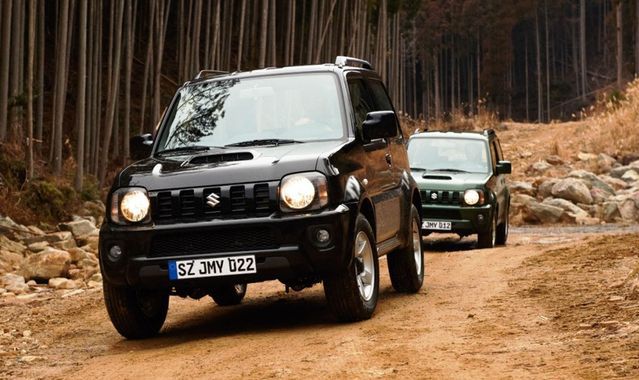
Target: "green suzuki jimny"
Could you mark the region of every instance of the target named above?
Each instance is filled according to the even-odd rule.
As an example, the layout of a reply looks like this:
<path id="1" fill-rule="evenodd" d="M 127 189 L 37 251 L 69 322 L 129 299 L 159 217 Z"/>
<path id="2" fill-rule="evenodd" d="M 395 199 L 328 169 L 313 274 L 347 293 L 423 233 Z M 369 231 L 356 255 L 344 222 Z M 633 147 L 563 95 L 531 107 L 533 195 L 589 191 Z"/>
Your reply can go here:
<path id="1" fill-rule="evenodd" d="M 482 132 L 424 132 L 412 136 L 407 146 L 412 174 L 420 188 L 423 215 L 422 234 L 427 235 L 434 232 L 450 232 L 465 236 L 478 233 L 478 247 L 487 248 L 505 244 L 508 236 L 510 194 L 504 176 L 511 173 L 511 162 L 503 160 L 503 155 L 498 138 L 493 130 L 489 129 Z"/>

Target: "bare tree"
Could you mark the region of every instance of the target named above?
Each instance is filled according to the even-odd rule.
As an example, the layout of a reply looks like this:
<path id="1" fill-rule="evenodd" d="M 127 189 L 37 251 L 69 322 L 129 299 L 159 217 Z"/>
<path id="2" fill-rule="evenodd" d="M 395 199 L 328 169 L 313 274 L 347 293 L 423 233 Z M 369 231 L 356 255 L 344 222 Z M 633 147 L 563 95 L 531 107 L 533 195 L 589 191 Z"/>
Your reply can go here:
<path id="1" fill-rule="evenodd" d="M 66 74 L 68 43 L 69 0 L 60 0 L 60 16 L 57 49 L 56 50 L 56 71 L 55 94 L 56 97 L 55 106 L 54 127 L 53 125 L 54 136 L 53 140 L 54 144 L 53 156 L 54 166 L 54 173 L 59 176 L 62 171 L 62 162 L 63 124 L 66 95 Z"/>
<path id="2" fill-rule="evenodd" d="M 269 4 L 269 0 L 263 0 L 262 12 L 261 21 L 260 44 L 259 63 L 259 67 L 262 68 L 266 66 L 267 41 L 268 35 L 268 20 L 269 10 L 268 12 Z"/>
<path id="3" fill-rule="evenodd" d="M 623 84 L 623 2 L 619 1 L 616 6 L 616 38 L 617 58 L 616 62 L 617 72 L 617 88 L 622 90 Z"/>
<path id="4" fill-rule="evenodd" d="M 0 55 L 0 141 L 5 141 L 6 139 L 8 120 L 7 121 L 9 90 L 9 80 L 10 54 L 5 53 Z M 11 28 L 12 10 L 13 0 L 2 1 L 2 15 L 4 18 L 2 26 L 2 46 L 9 47 L 11 40 Z"/>
<path id="5" fill-rule="evenodd" d="M 579 35 L 580 37 L 580 54 L 581 76 L 581 94 L 582 100 L 586 100 L 586 69 L 587 65 L 586 60 L 586 5 L 585 0 L 580 0 L 580 15 L 579 19 L 580 31 Z"/>
<path id="6" fill-rule="evenodd" d="M 84 173 L 85 127 L 86 128 L 85 112 L 86 102 L 86 83 L 87 61 L 87 4 L 88 0 L 79 0 L 80 4 L 79 13 L 80 26 L 79 24 L 78 70 L 77 95 L 76 110 L 77 145 L 76 147 L 76 174 L 74 184 L 75 189 L 79 191 L 82 190 Z"/>
<path id="7" fill-rule="evenodd" d="M 28 28 L 29 32 L 27 73 L 27 82 L 26 86 L 27 90 L 27 165 L 27 177 L 30 181 L 34 176 L 34 160 L 33 137 L 34 124 L 33 111 L 33 95 L 34 73 L 35 50 L 36 28 L 36 22 L 35 18 L 36 14 L 36 4 L 35 0 L 29 0 L 29 17 Z"/>

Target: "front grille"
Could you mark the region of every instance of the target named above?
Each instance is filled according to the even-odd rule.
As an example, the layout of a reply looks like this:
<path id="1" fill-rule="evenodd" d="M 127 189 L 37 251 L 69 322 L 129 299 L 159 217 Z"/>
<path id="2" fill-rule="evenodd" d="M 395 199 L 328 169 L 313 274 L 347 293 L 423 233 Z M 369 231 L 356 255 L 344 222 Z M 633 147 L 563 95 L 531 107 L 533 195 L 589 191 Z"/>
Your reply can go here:
<path id="1" fill-rule="evenodd" d="M 461 205 L 461 192 L 459 191 L 423 190 L 421 191 L 422 203 L 425 204 L 434 204 L 457 205 Z"/>
<path id="2" fill-rule="evenodd" d="M 277 182 L 272 183 L 265 183 L 186 189 L 167 191 L 162 191 L 150 194 L 152 207 L 152 218 L 158 224 L 176 222 L 190 222 L 202 220 L 251 217 L 258 216 L 268 216 L 276 209 Z M 220 202 L 212 207 L 207 198 L 214 193 L 213 202 Z"/>
<path id="3" fill-rule="evenodd" d="M 424 212 L 424 219 L 427 220 L 435 219 L 438 220 L 445 220 L 449 221 L 454 220 L 460 220 L 462 219 L 460 211 L 456 209 L 429 209 Z"/>
<path id="4" fill-rule="evenodd" d="M 159 234 L 153 238 L 151 246 L 151 256 L 155 257 L 172 256 L 226 252 L 232 252 L 254 250 L 275 249 L 279 247 L 275 235 L 270 229 L 260 228 L 254 228 L 250 229 L 228 229 L 212 231 L 201 231 L 174 233 L 167 233 Z"/>

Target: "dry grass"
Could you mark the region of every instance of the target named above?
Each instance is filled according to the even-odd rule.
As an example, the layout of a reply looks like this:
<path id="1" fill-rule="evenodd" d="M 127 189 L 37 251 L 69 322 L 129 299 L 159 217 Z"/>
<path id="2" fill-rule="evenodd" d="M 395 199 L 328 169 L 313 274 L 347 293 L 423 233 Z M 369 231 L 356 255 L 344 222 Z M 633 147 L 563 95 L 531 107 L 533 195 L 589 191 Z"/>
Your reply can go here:
<path id="1" fill-rule="evenodd" d="M 586 120 L 591 132 L 585 143 L 588 149 L 594 153 L 604 153 L 619 157 L 630 154 L 636 155 L 639 150 L 639 78 L 628 84 L 624 93 L 610 95 L 596 107 L 596 113 Z"/>

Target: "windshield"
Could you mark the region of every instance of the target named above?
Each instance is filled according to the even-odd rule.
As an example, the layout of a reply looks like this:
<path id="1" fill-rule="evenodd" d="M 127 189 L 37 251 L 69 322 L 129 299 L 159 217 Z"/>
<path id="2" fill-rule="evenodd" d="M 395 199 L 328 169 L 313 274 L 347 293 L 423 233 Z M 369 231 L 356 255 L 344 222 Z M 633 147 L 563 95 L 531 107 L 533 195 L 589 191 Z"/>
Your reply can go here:
<path id="1" fill-rule="evenodd" d="M 342 138 L 345 133 L 342 111 L 340 105 L 337 78 L 331 73 L 306 73 L 302 75 L 284 75 L 239 79 L 229 79 L 188 86 L 181 89 L 168 116 L 167 125 L 163 130 L 157 151 L 180 150 L 187 147 L 223 147 L 228 145 L 247 146 L 253 142 L 258 145 L 270 142 L 276 145 L 280 142 L 288 143 Z"/>
<path id="2" fill-rule="evenodd" d="M 414 138 L 409 142 L 408 151 L 410 165 L 413 170 L 439 171 L 460 172 L 488 173 L 489 171 L 487 144 L 482 140 L 455 138 L 457 139 L 437 138 Z"/>

